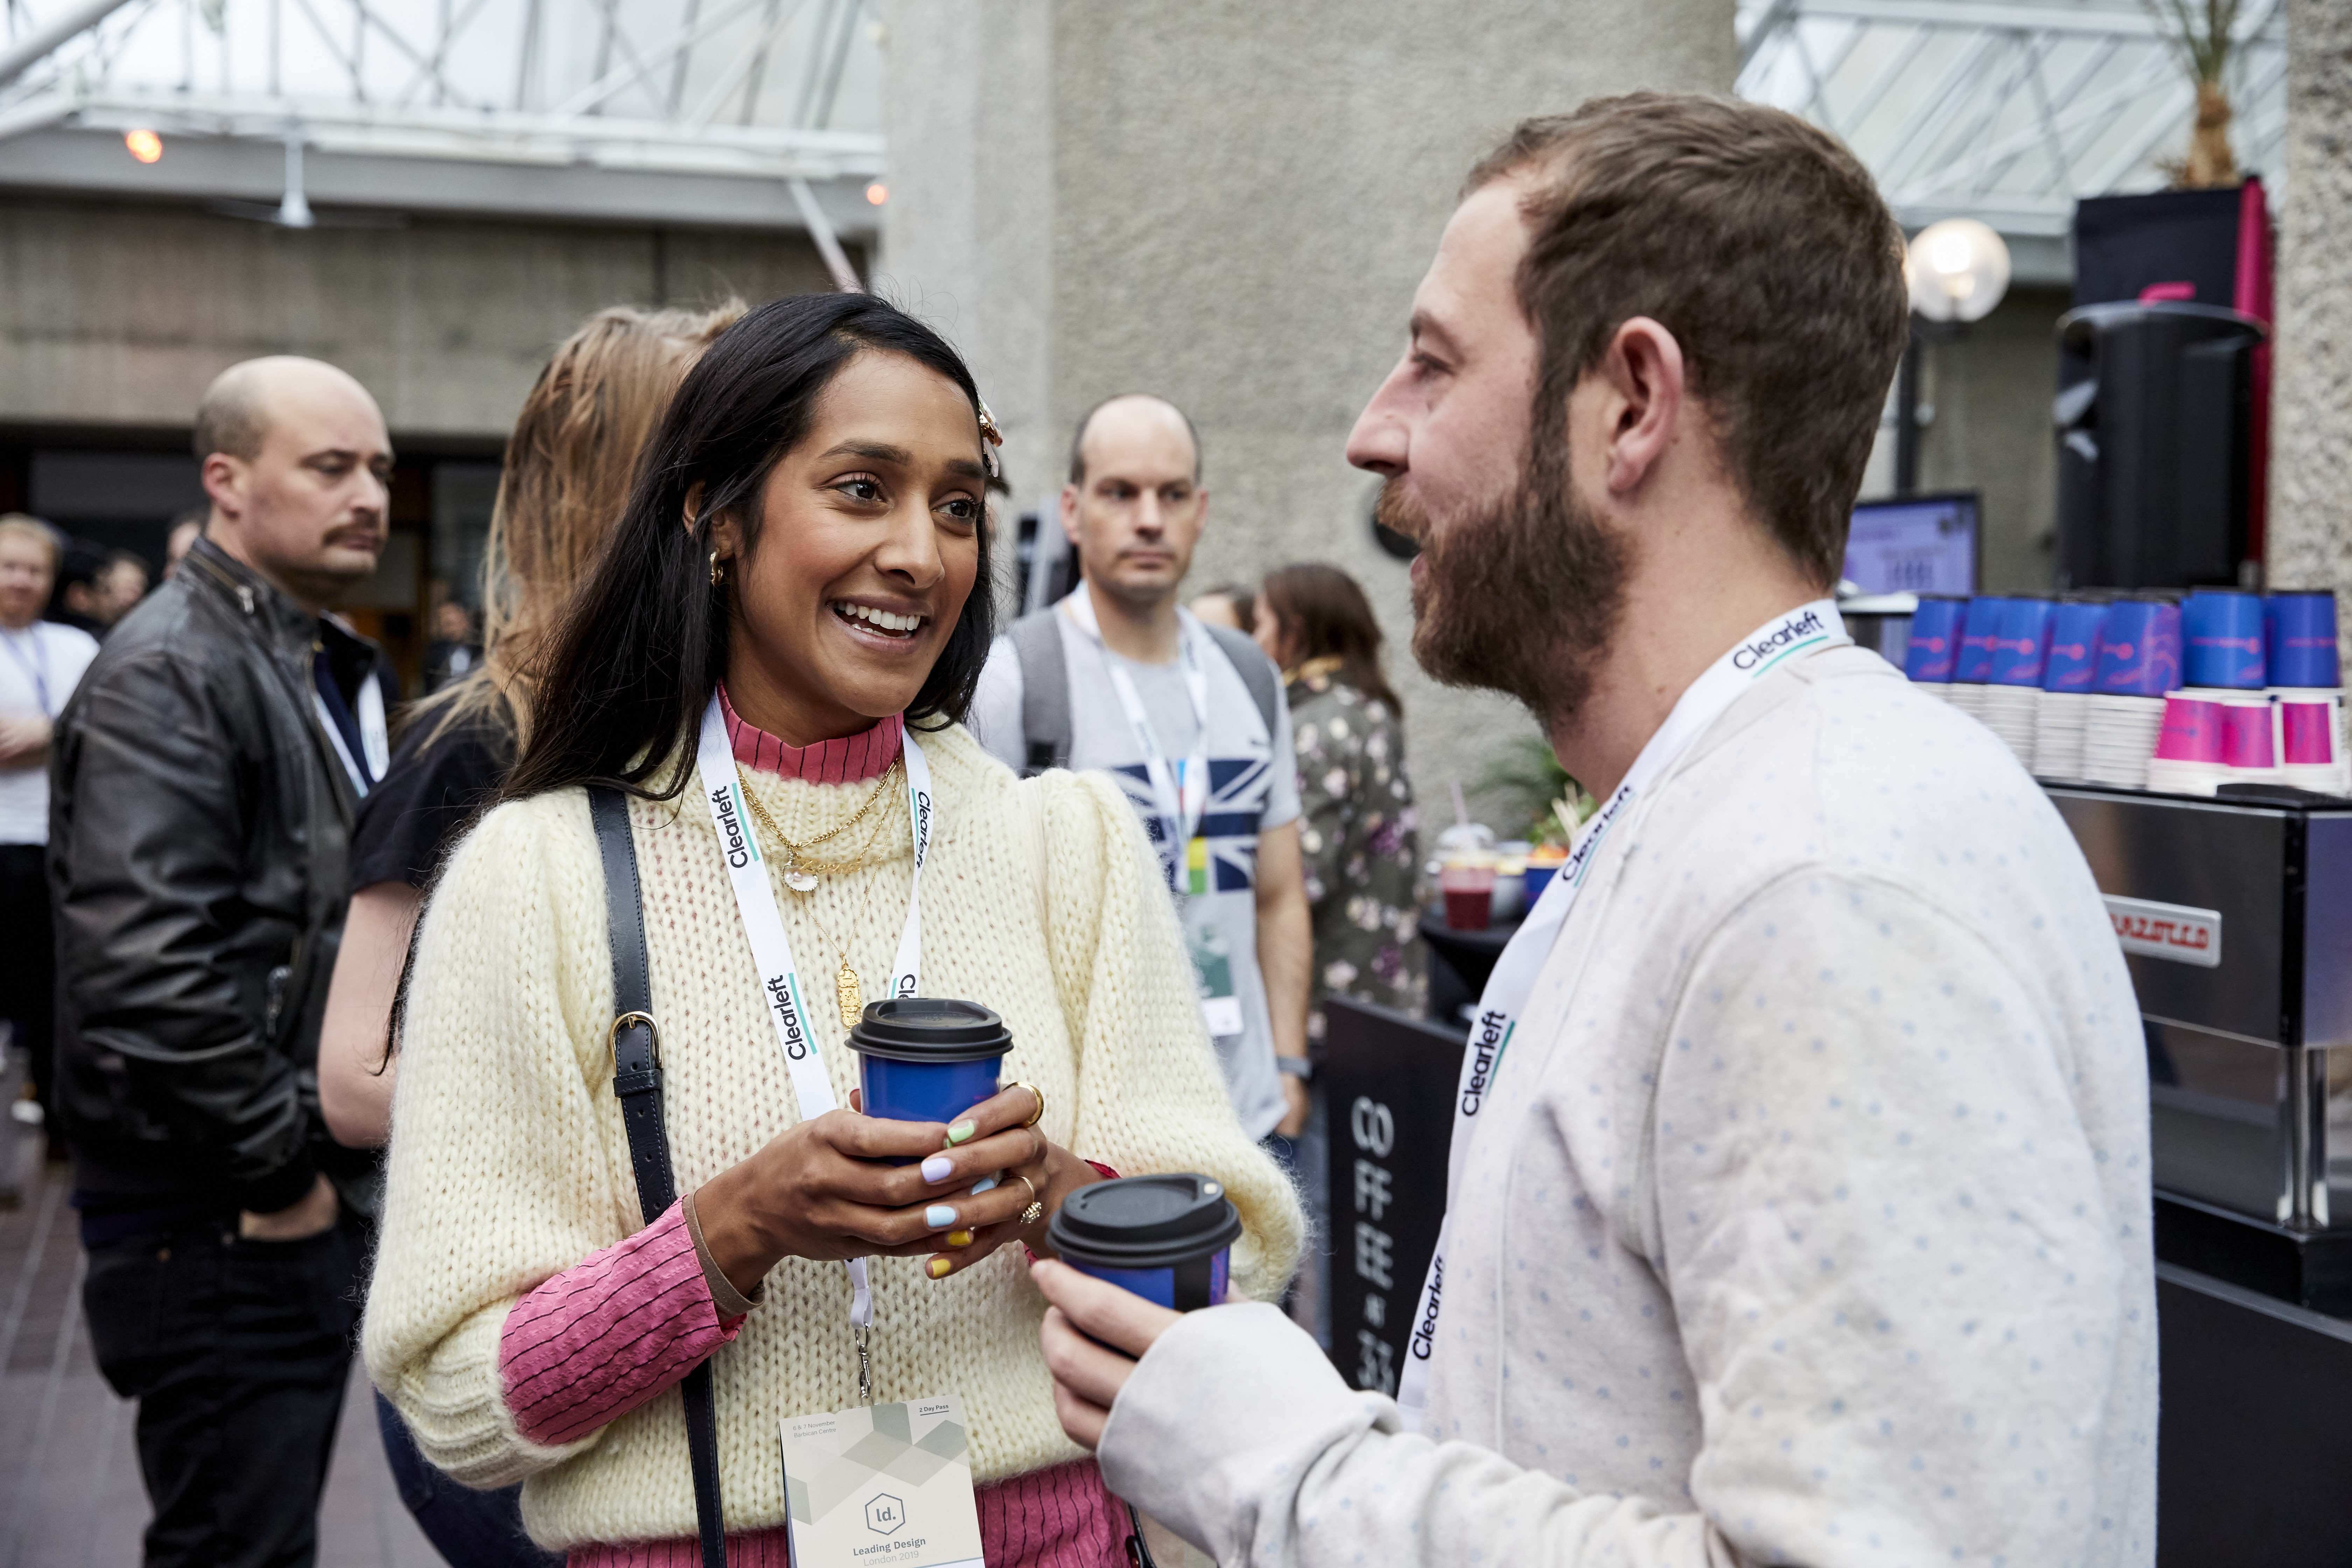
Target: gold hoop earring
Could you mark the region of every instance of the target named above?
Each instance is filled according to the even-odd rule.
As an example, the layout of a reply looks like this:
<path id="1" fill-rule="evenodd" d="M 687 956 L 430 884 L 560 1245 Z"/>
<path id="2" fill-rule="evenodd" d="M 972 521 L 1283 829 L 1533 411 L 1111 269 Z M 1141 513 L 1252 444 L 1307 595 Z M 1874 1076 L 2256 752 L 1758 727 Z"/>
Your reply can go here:
<path id="1" fill-rule="evenodd" d="M 715 551 L 710 553 L 709 562 L 709 584 L 714 588 L 721 586 L 724 580 L 726 561 Z"/>

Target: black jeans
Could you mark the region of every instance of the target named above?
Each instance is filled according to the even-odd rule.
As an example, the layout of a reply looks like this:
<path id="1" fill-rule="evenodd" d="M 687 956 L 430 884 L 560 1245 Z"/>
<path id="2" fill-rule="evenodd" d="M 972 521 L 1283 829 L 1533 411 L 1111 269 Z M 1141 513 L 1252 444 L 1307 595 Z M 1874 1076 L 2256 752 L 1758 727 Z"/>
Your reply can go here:
<path id="1" fill-rule="evenodd" d="M 99 1368 L 118 1394 L 138 1400 L 136 1436 L 142 1479 L 155 1513 L 144 1537 L 146 1568 L 307 1568 L 315 1559 L 317 1515 L 345 1387 L 360 1311 L 361 1223 L 346 1214 L 332 1229 L 302 1241 L 273 1243 L 237 1239 L 233 1218 L 194 1220 L 171 1231 L 108 1244 L 90 1251 L 83 1301 Z"/>
<path id="2" fill-rule="evenodd" d="M 45 1112 L 48 1109 L 53 1079 L 52 1043 L 55 975 L 55 944 L 50 900 L 44 870 L 45 847 L 38 845 L 0 844 L 0 953 L 7 956 L 0 965 L 0 1016 L 11 1021 L 15 1043 L 27 1050 L 35 1095 Z"/>
<path id="3" fill-rule="evenodd" d="M 520 1518 L 519 1485 L 492 1491 L 474 1491 L 441 1473 L 421 1456 L 397 1411 L 379 1394 L 375 1398 L 376 1418 L 385 1455 L 404 1503 L 429 1542 L 452 1568 L 562 1568 L 562 1558 L 537 1547 L 524 1531 Z"/>

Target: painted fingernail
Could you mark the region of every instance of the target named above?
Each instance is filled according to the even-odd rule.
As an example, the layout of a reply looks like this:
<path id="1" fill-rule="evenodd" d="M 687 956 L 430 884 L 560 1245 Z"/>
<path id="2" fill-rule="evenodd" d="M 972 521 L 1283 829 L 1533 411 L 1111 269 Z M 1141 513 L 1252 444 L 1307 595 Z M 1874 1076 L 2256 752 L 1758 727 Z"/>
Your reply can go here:
<path id="1" fill-rule="evenodd" d="M 932 1205 L 926 1208 L 924 1217 L 926 1225 L 932 1229 L 944 1229 L 955 1226 L 958 1222 L 958 1215 L 953 1207 L 944 1205 Z"/>
<path id="2" fill-rule="evenodd" d="M 950 1146 L 961 1144 L 972 1137 L 976 1130 L 976 1123 L 969 1120 L 950 1125 L 946 1139 Z"/>
<path id="3" fill-rule="evenodd" d="M 952 1261 L 945 1258 L 935 1258 L 929 1262 L 928 1270 L 929 1276 L 935 1279 L 944 1278 L 953 1267 Z"/>
<path id="4" fill-rule="evenodd" d="M 992 1175 L 982 1179 L 970 1189 L 970 1195 L 977 1195 L 991 1190 L 1000 1184 L 998 1177 Z"/>
<path id="5" fill-rule="evenodd" d="M 948 1180 L 953 1174 L 954 1162 L 943 1153 L 929 1157 L 922 1161 L 920 1167 L 921 1173 L 926 1181 L 936 1184 Z"/>
<path id="6" fill-rule="evenodd" d="M 972 1233 L 963 1228 L 949 1232 L 945 1239 L 948 1245 L 956 1247 L 969 1247 L 972 1241 Z"/>

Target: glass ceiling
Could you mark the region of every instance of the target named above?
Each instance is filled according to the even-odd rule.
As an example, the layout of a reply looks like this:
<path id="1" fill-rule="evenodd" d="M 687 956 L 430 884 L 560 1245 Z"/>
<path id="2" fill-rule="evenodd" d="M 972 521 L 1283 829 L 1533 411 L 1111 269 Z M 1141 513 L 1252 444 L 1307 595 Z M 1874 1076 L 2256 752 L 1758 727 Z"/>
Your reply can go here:
<path id="1" fill-rule="evenodd" d="M 877 25 L 856 0 L 0 0 L 0 139 L 53 132 L 153 129 L 163 135 L 282 144 L 350 156 L 775 180 L 866 181 L 881 174 Z M 105 13 L 8 79 L 17 57 L 92 13 Z"/>
<path id="2" fill-rule="evenodd" d="M 2195 95 L 2173 49 L 2144 7 L 2113 0 L 2038 0 L 2032 5 L 1950 0 L 1739 0 L 1740 96 L 1790 109 L 1840 136 L 1863 158 L 1906 227 L 1953 216 L 1977 216 L 2010 237 L 2063 237 L 2077 198 L 2158 189 L 2168 182 L 2162 163 L 2186 153 Z M 2285 113 L 2285 7 L 2282 0 L 2247 0 L 2236 35 L 2242 40 L 2231 79 L 2231 140 L 2241 169 L 2261 174 L 2277 201 Z"/>
<path id="3" fill-rule="evenodd" d="M 0 181 L 16 181 L 66 133 L 141 129 L 272 150 L 286 142 L 349 159 L 436 160 L 479 168 L 688 176 L 768 187 L 793 180 L 829 183 L 828 208 L 871 222 L 841 195 L 882 174 L 878 20 L 860 0 L 0 0 Z M 2127 0 L 1738 0 L 1741 95 L 1804 113 L 1855 147 L 1907 226 L 1960 214 L 1980 217 L 2016 239 L 2062 239 L 2078 196 L 2158 188 L 2187 142 L 2194 93 L 2148 12 Z M 2284 0 L 2247 0 L 2231 86 L 2237 159 L 2276 186 L 2284 129 Z M 591 182 L 509 187 L 540 211 L 572 201 L 592 216 L 600 201 Z M 204 183 L 204 169 L 167 155 L 147 179 Z M 108 188 L 124 188 L 120 143 L 99 169 Z M 432 205 L 431 181 L 397 186 L 416 205 Z M 19 58 L 61 30 L 70 37 L 28 61 Z M 9 143 L 47 137 L 44 150 Z"/>

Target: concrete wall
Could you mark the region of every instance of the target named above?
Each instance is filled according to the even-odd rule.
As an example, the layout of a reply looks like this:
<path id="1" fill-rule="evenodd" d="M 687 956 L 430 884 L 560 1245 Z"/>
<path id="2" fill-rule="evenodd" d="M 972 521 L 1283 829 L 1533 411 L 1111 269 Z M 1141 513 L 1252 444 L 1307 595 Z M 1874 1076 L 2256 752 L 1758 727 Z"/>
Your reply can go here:
<path id="1" fill-rule="evenodd" d="M 878 278 L 964 348 L 1007 432 L 1007 463 L 1023 505 L 1058 486 L 1070 425 L 1089 404 L 1120 390 L 1151 389 L 1185 405 L 1203 433 L 1212 521 L 1192 580 L 1198 588 L 1305 558 L 1335 561 L 1363 580 L 1390 633 L 1418 788 L 1433 804 L 1452 776 L 1473 782 L 1503 737 L 1532 734 L 1532 723 L 1500 699 L 1438 691 L 1411 666 L 1406 574 L 1370 543 L 1367 518 L 1376 482 L 1343 462 L 1345 433 L 1401 348 L 1408 307 L 1467 165 L 1518 117 L 1638 87 L 1727 90 L 1737 66 L 1730 0 L 1470 0 L 1438 7 L 1406 0 L 1213 0 L 1175 7 L 1111 0 L 891 0 L 887 34 L 886 124 L 892 169 Z"/>
<path id="2" fill-rule="evenodd" d="M 2339 0 L 2290 0 L 2287 176 L 2280 229 L 2268 578 L 2281 586 L 2334 586 L 2347 606 L 2352 606 L 2352 8 Z"/>
<path id="3" fill-rule="evenodd" d="M 814 249 L 800 234 L 634 229 L 416 219 L 403 227 L 291 230 L 187 208 L 11 198 L 0 210 L 0 422 L 184 426 L 205 384 L 226 364 L 257 354 L 291 351 L 343 365 L 375 393 L 396 435 L 501 438 L 549 351 L 590 311 L 611 303 L 702 303 L 734 292 L 751 300 L 831 286 Z"/>

